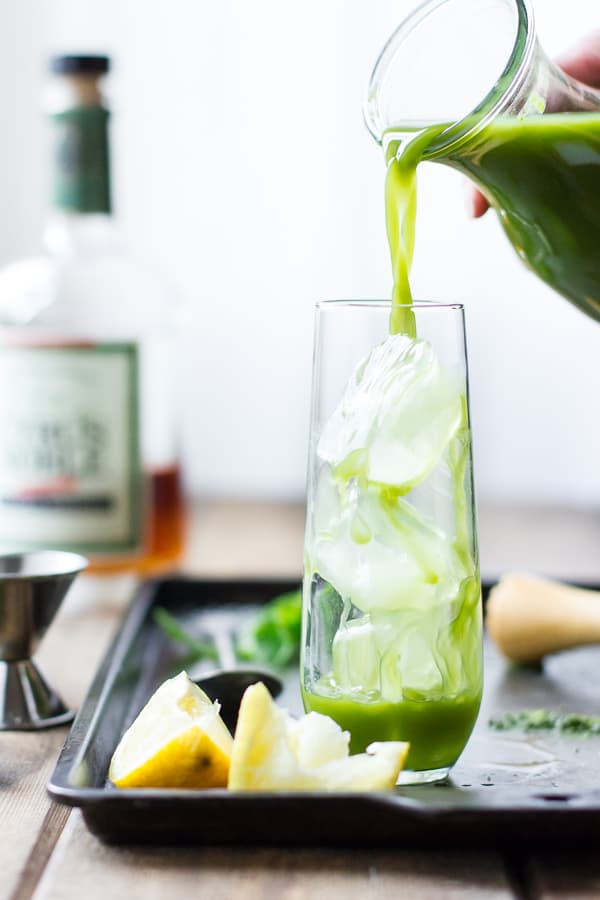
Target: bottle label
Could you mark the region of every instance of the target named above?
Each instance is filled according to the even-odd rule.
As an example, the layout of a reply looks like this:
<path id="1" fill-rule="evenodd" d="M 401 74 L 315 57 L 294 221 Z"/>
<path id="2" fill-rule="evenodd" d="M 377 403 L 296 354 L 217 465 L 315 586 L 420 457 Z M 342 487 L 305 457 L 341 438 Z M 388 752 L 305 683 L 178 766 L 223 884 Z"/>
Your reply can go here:
<path id="1" fill-rule="evenodd" d="M 0 489 L 0 544 L 6 549 L 67 548 L 91 555 L 135 552 L 142 545 L 142 476 L 139 439 L 138 347 L 132 343 L 0 345 Z"/>
<path id="2" fill-rule="evenodd" d="M 56 208 L 75 212 L 92 213 L 111 213 L 107 124 L 109 112 L 101 106 L 83 106 L 66 110 L 52 117 L 54 136 L 54 174 L 53 197 Z"/>

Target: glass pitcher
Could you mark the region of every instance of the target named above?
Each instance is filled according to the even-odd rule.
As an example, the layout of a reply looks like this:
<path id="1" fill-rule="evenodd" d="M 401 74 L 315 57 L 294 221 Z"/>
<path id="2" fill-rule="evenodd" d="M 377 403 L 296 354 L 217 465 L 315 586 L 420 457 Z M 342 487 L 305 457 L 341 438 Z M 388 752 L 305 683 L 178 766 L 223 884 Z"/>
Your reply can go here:
<path id="1" fill-rule="evenodd" d="M 406 140 L 428 130 L 420 159 L 448 164 L 472 178 L 496 212 L 508 237 L 520 257 L 542 279 L 597 321 L 600 317 L 600 94 L 569 78 L 548 59 L 537 41 L 533 12 L 528 0 L 427 0 L 398 27 L 384 47 L 373 70 L 364 109 L 367 127 L 391 158 Z"/>

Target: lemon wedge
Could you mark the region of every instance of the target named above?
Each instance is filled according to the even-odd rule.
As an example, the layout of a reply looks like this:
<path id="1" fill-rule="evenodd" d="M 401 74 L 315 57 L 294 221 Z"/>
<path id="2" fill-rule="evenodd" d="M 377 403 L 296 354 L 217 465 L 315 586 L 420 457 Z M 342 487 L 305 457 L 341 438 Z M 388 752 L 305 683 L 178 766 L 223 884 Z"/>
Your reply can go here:
<path id="1" fill-rule="evenodd" d="M 233 790 L 266 791 L 365 791 L 393 789 L 408 754 L 409 744 L 400 742 L 384 742 L 371 744 L 366 753 L 353 756 L 348 756 L 349 736 L 329 717 L 312 712 L 295 721 L 285 710 L 276 706 L 265 686 L 261 682 L 247 688 L 242 699 L 235 734 L 229 774 L 229 788 Z"/>
<path id="2" fill-rule="evenodd" d="M 119 788 L 157 787 L 164 788 L 200 788 L 223 787 L 227 785 L 233 739 L 221 718 L 219 703 L 213 703 L 203 691 L 191 681 L 184 671 L 177 676 L 168 680 L 159 687 L 123 736 L 113 755 L 109 770 L 109 778 Z"/>

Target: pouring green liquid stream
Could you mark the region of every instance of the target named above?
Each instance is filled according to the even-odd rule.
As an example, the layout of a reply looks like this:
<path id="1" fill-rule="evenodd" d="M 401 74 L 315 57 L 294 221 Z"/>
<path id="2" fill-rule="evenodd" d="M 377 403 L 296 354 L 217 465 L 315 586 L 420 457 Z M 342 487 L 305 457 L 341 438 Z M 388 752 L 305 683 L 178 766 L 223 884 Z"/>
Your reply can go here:
<path id="1" fill-rule="evenodd" d="M 423 130 L 405 134 L 402 139 L 391 139 L 386 148 L 387 171 L 385 193 L 385 204 L 386 226 L 392 266 L 393 279 L 392 300 L 393 307 L 390 319 L 390 334 L 404 333 L 414 338 L 416 334 L 414 314 L 409 308 L 413 301 L 410 283 L 410 272 L 414 255 L 417 202 L 417 166 L 434 137 L 438 135 L 444 126 L 434 126 Z"/>

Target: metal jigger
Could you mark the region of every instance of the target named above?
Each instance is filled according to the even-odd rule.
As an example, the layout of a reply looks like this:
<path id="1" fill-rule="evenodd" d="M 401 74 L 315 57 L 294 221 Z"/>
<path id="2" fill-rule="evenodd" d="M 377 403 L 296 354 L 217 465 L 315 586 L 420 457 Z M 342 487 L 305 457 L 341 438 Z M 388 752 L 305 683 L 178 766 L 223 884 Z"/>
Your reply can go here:
<path id="1" fill-rule="evenodd" d="M 34 551 L 18 554 L 0 555 L 0 730 L 34 730 L 70 722 L 74 715 L 46 682 L 31 659 L 39 643 L 52 621 L 77 574 L 87 567 L 87 560 L 78 554 L 60 551 Z"/>

